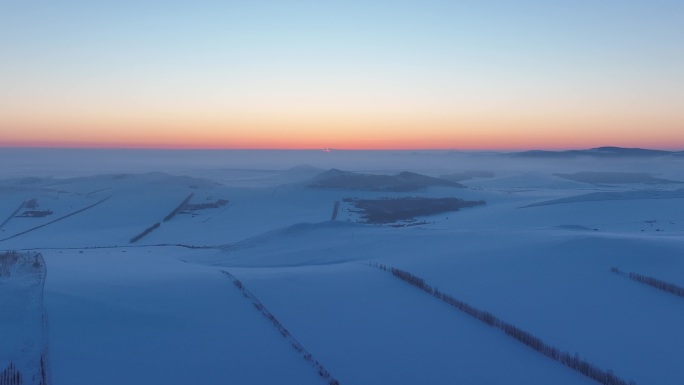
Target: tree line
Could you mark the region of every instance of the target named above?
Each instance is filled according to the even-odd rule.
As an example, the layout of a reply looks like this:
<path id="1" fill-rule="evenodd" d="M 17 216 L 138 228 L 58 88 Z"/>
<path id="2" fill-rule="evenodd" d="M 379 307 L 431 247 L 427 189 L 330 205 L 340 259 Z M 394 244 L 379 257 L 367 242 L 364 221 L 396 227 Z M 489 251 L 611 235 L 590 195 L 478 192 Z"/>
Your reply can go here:
<path id="1" fill-rule="evenodd" d="M 604 370 L 574 354 L 565 352 L 544 342 L 539 338 L 528 332 L 498 318 L 491 313 L 481 310 L 437 289 L 430 286 L 421 278 L 406 271 L 376 263 L 370 265 L 385 271 L 389 271 L 392 275 L 414 286 L 490 326 L 498 328 L 511 337 L 552 359 L 604 385 L 635 385 L 634 381 L 626 381 L 613 374 L 611 370 Z"/>
<path id="2" fill-rule="evenodd" d="M 134 237 L 128 242 L 130 243 L 134 243 L 138 241 L 156 229 L 160 227 L 160 223 L 158 222 L 153 225 L 147 228 L 142 232 Z"/>
<path id="3" fill-rule="evenodd" d="M 192 193 L 184 199 L 176 208 L 163 219 L 164 223 L 170 220 L 181 211 L 182 211 L 194 195 L 194 193 Z"/>
<path id="4" fill-rule="evenodd" d="M 337 217 L 340 205 L 340 201 L 338 200 L 337 200 L 334 202 L 332 215 L 331 217 L 331 221 L 335 221 Z"/>
<path id="5" fill-rule="evenodd" d="M 684 288 L 675 284 L 652 277 L 639 274 L 633 272 L 625 273 L 621 271 L 616 267 L 612 267 L 611 270 L 613 272 L 627 277 L 637 282 L 651 286 L 660 290 L 665 291 L 678 296 L 684 297 Z"/>
<path id="6" fill-rule="evenodd" d="M 22 385 L 23 381 L 23 377 L 21 372 L 17 369 L 13 362 L 10 362 L 8 366 L 0 373 L 0 385 Z"/>
<path id="7" fill-rule="evenodd" d="M 332 376 L 327 369 L 326 370 L 320 362 L 313 358 L 312 354 L 305 349 L 280 322 L 261 302 L 258 298 L 245 288 L 244 284 L 233 275 L 227 271 L 221 269 L 221 272 L 229 277 L 232 281 L 235 287 L 239 289 L 245 298 L 249 300 L 260 313 L 272 323 L 274 327 L 278 330 L 283 337 L 287 338 L 293 348 L 302 355 L 302 356 L 306 361 L 311 363 L 321 377 L 330 385 L 340 385 L 339 381 Z"/>

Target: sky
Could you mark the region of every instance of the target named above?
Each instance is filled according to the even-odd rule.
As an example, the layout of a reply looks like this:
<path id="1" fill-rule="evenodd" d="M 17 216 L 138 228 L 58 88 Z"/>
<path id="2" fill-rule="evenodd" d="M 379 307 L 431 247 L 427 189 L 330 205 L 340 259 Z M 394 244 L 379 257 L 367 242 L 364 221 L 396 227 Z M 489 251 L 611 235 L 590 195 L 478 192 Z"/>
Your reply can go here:
<path id="1" fill-rule="evenodd" d="M 0 1 L 0 146 L 173 148 L 352 149 L 554 149 L 614 146 L 684 149 L 684 2 L 680 0 L 470 1 L 445 0 L 231 1 L 120 0 L 116 1 Z"/>

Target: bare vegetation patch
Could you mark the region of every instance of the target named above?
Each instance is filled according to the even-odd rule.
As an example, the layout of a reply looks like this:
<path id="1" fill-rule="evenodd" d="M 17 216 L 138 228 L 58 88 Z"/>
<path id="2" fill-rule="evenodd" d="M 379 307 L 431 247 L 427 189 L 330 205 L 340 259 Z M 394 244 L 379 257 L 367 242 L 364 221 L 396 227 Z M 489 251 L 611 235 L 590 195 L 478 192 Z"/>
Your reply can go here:
<path id="1" fill-rule="evenodd" d="M 230 201 L 223 199 L 218 199 L 218 200 L 201 203 L 187 203 L 180 214 L 189 214 L 195 211 L 203 210 L 208 209 L 214 209 L 222 207 L 228 204 Z"/>
<path id="2" fill-rule="evenodd" d="M 353 199 L 349 198 L 344 201 L 353 205 L 361 215 L 364 223 L 377 224 L 386 224 L 404 220 L 413 220 L 417 217 L 437 214 L 445 212 L 450 212 L 457 211 L 463 208 L 473 207 L 486 204 L 485 200 L 471 201 L 451 197 L 443 198 L 409 197 L 403 197 L 401 198 L 361 199 Z"/>

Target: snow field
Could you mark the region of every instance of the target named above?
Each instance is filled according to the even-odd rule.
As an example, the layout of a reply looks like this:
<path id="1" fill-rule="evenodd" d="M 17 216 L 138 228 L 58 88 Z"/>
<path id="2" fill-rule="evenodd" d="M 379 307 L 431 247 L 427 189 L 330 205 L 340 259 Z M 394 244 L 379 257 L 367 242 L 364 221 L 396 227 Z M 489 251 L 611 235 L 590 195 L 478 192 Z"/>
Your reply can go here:
<path id="1" fill-rule="evenodd" d="M 0 183 L 0 222 L 10 215 L 21 201 L 34 197 L 56 214 L 45 218 L 13 218 L 0 232 L 1 238 L 112 196 L 96 207 L 0 244 L 0 250 L 41 249 L 49 268 L 44 301 L 49 314 L 52 379 L 54 384 L 261 383 L 322 384 L 321 378 L 219 270 L 225 269 L 238 277 L 341 384 L 574 384 L 594 382 L 395 278 L 367 265 L 375 261 L 410 271 L 438 289 L 526 330 L 563 351 L 575 352 L 595 365 L 641 385 L 684 383 L 682 323 L 684 319 L 682 299 L 609 272 L 612 266 L 684 285 L 684 204 L 682 199 L 587 201 L 523 208 L 530 204 L 595 192 L 640 191 L 654 186 L 598 186 L 562 180 L 551 173 L 590 170 L 618 171 L 621 163 L 580 160 L 564 167 L 560 162 L 502 161 L 496 157 L 429 153 L 334 153 L 313 165 L 284 170 L 297 164 L 275 163 L 252 156 L 252 163 L 231 154 L 223 164 L 217 152 L 195 161 L 187 152 L 174 158 L 169 153 L 134 172 L 165 170 L 173 173 L 86 176 L 73 179 L 5 180 Z M 488 205 L 423 218 L 428 224 L 404 229 L 358 224 L 342 209 L 336 222 L 329 221 L 335 201 L 347 198 L 376 198 L 391 196 L 453 197 L 486 200 Z M 330 167 L 391 174 L 408 169 L 434 176 L 460 170 L 493 170 L 495 177 L 466 180 L 467 189 L 436 188 L 406 193 L 308 189 L 306 178 Z M 226 207 L 179 214 L 131 247 L 128 240 L 170 213 L 191 192 L 195 203 L 222 198 L 230 201 Z M 682 166 L 673 160 L 628 163 L 632 168 L 683 181 Z M 89 166 L 66 162 L 74 169 L 45 166 L 57 175 L 89 175 L 104 170 L 117 171 L 113 165 L 88 173 Z M 210 249 L 151 246 L 179 244 L 215 247 Z M 44 170 L 37 164 L 28 164 L 26 170 Z M 302 162 L 301 153 L 287 162 Z M 675 187 L 655 186 L 664 191 Z"/>
<path id="2" fill-rule="evenodd" d="M 590 384 L 589 380 L 521 345 L 494 329 L 488 327 L 382 272 L 362 263 L 325 266 L 270 269 L 232 269 L 243 282 L 289 329 L 342 383 L 365 384 L 393 383 L 398 384 L 414 384 L 418 383 L 445 384 L 461 383 L 476 384 L 498 383 L 505 384 L 546 384 L 560 381 L 569 384 Z"/>
<path id="3" fill-rule="evenodd" d="M 188 254 L 172 250 L 150 250 L 134 249 L 127 252 L 107 251 L 65 252 L 61 254 L 47 254 L 47 262 L 50 268 L 45 296 L 47 310 L 50 315 L 50 352 L 52 359 L 52 379 L 54 384 L 144 384 L 231 383 L 252 384 L 271 383 L 322 384 L 317 374 L 307 365 L 262 316 L 258 314 L 218 269 L 182 262 L 179 258 Z"/>

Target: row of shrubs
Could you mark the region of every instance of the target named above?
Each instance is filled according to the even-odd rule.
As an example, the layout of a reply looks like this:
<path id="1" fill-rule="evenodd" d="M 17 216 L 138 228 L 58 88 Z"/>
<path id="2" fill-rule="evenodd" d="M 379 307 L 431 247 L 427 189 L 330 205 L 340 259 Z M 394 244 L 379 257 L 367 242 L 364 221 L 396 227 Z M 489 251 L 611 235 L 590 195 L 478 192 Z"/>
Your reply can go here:
<path id="1" fill-rule="evenodd" d="M 625 273 L 621 271 L 616 267 L 612 267 L 611 271 L 619 274 L 624 275 L 633 280 L 653 287 L 670 293 L 684 298 L 684 288 L 675 284 L 652 277 L 639 274 L 633 272 Z"/>
<path id="2" fill-rule="evenodd" d="M 130 243 L 134 243 L 138 241 L 156 229 L 160 227 L 160 223 L 158 222 L 153 225 L 147 228 L 142 232 L 134 237 L 128 242 Z"/>
<path id="3" fill-rule="evenodd" d="M 674 284 L 651 277 L 642 275 L 636 273 L 630 272 L 629 274 L 629 278 L 638 282 L 646 284 L 656 288 L 676 295 L 684 298 L 684 288 L 681 287 Z"/>
<path id="4" fill-rule="evenodd" d="M 41 355 L 40 364 L 40 381 L 38 385 L 48 385 L 47 374 L 47 366 L 46 361 L 47 349 L 46 347 L 46 352 Z"/>
<path id="5" fill-rule="evenodd" d="M 162 220 L 166 222 L 170 220 L 176 215 L 183 210 L 188 203 L 194 195 L 194 193 L 192 193 L 187 197 L 170 213 Z"/>
<path id="6" fill-rule="evenodd" d="M 493 327 L 498 328 L 511 337 L 543 354 L 604 385 L 636 385 L 633 381 L 628 382 L 616 376 L 609 370 L 603 370 L 591 363 L 579 357 L 579 355 L 561 351 L 557 348 L 545 343 L 539 338 L 528 332 L 500 319 L 489 312 L 478 309 L 450 295 L 433 288 L 422 279 L 406 271 L 376 263 L 373 266 L 392 273 L 396 277 L 416 287 L 475 318 Z"/>
<path id="7" fill-rule="evenodd" d="M 340 201 L 335 201 L 333 206 L 333 210 L 331 218 L 332 221 L 335 221 L 338 215 L 338 213 L 340 205 Z"/>
<path id="8" fill-rule="evenodd" d="M 28 229 L 7 237 L 0 239 L 0 242 L 8 240 L 25 234 L 30 232 L 52 224 L 70 217 L 92 208 L 106 201 L 112 197 L 108 196 L 97 202 L 81 209 L 74 211 L 70 213 L 37 226 Z"/>
<path id="9" fill-rule="evenodd" d="M 23 381 L 23 377 L 21 372 L 17 369 L 13 362 L 10 362 L 8 366 L 0 373 L 0 385 L 22 385 Z"/>
<path id="10" fill-rule="evenodd" d="M 15 251 L 8 251 L 0 254 L 0 277 L 10 277 L 11 273 L 10 269 L 19 259 L 20 254 Z"/>
<path id="11" fill-rule="evenodd" d="M 217 208 L 226 205 L 228 202 L 228 200 L 220 199 L 214 202 L 209 203 L 195 204 L 189 204 L 189 202 L 195 194 L 192 193 L 184 199 L 174 210 L 165 217 L 164 216 L 163 222 L 166 222 L 170 220 L 179 213 L 185 210 L 199 210 L 207 208 Z M 146 236 L 153 231 L 160 227 L 161 223 L 158 222 L 151 226 L 146 229 L 142 232 L 131 239 L 130 239 L 129 243 L 134 243 Z"/>
<path id="12" fill-rule="evenodd" d="M 8 366 L 0 373 L 0 385 L 23 385 L 23 374 L 16 367 L 13 362 L 10 362 Z M 46 368 L 44 355 L 42 355 L 40 361 L 40 378 L 37 385 L 47 385 L 47 372 Z"/>
<path id="13" fill-rule="evenodd" d="M 310 352 L 305 349 L 279 321 L 271 312 L 267 310 L 263 304 L 249 291 L 245 288 L 244 284 L 233 275 L 227 271 L 221 270 L 222 273 L 226 275 L 232 280 L 234 285 L 243 293 L 244 297 L 248 299 L 262 315 L 268 319 L 280 333 L 284 337 L 288 339 L 292 347 L 300 353 L 306 361 L 310 362 L 317 371 L 320 377 L 321 377 L 330 385 L 340 385 L 339 381 L 332 376 L 323 366 L 320 362 L 313 358 Z"/>
<path id="14" fill-rule="evenodd" d="M 192 204 L 188 203 L 184 205 L 184 212 L 190 211 L 194 211 L 208 209 L 214 209 L 222 207 L 229 203 L 229 201 L 224 199 L 219 199 L 213 202 Z"/>

